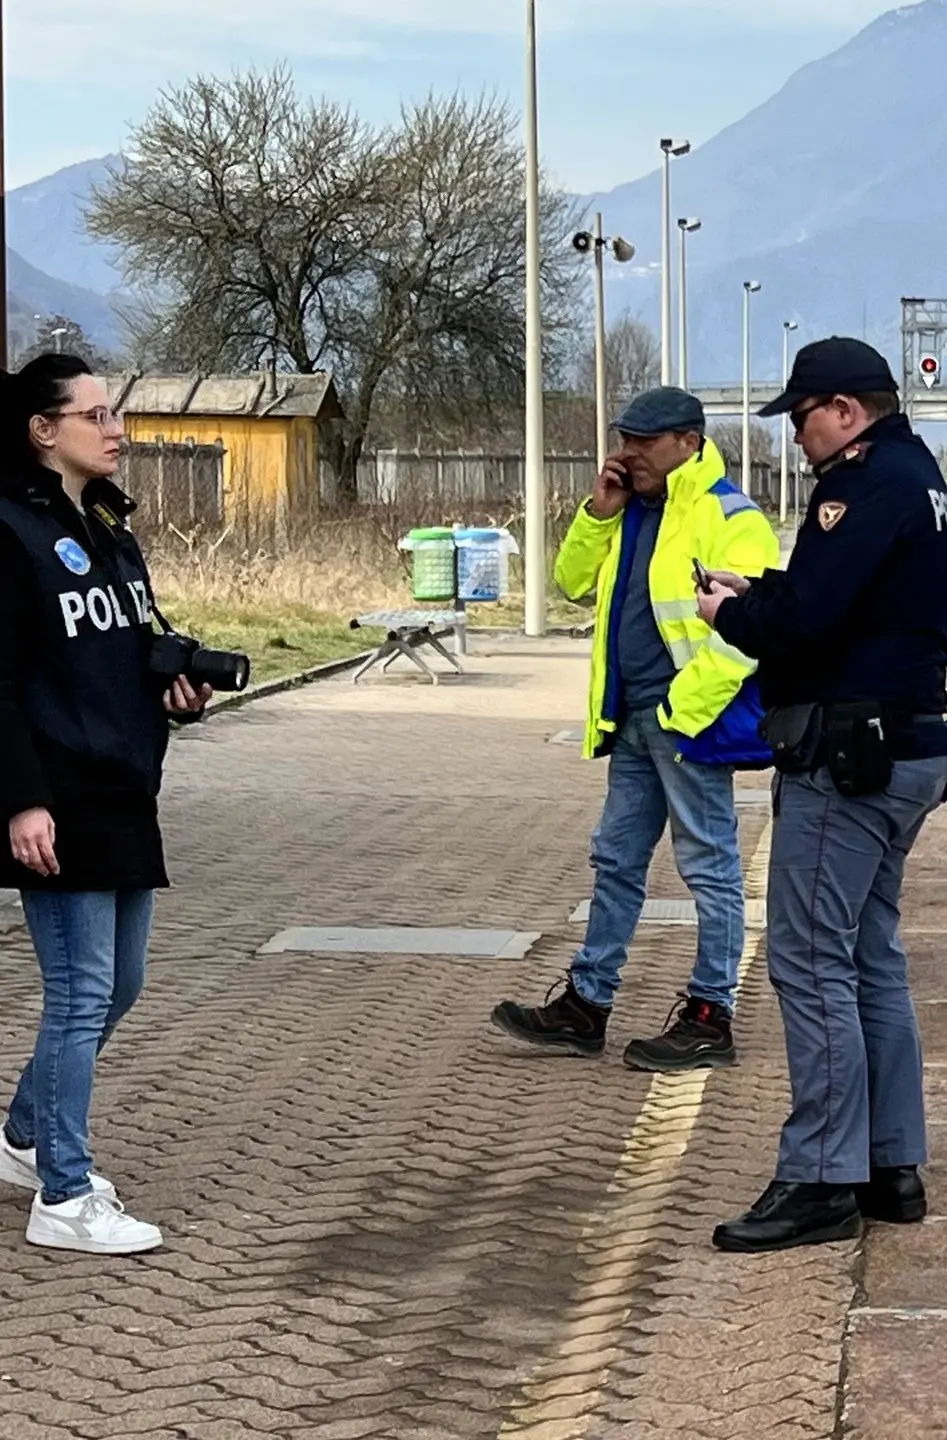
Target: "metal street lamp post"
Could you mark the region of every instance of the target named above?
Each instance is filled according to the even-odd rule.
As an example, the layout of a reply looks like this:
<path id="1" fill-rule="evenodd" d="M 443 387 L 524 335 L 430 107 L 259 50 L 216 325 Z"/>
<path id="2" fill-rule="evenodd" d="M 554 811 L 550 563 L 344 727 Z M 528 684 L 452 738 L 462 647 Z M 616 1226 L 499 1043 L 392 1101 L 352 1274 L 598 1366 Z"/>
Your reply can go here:
<path id="1" fill-rule="evenodd" d="M 781 417 L 781 459 L 780 482 L 779 515 L 780 523 L 785 525 L 788 514 L 789 454 L 789 418 L 787 413 Z M 796 321 L 783 321 L 782 389 L 786 390 L 790 371 L 789 357 L 791 333 L 799 329 Z"/>
<path id="2" fill-rule="evenodd" d="M 683 157 L 690 153 L 691 145 L 689 141 L 670 138 L 661 138 L 660 146 L 664 159 L 662 193 L 662 270 L 661 337 L 662 345 L 661 372 L 663 385 L 671 385 L 673 376 L 672 337 L 671 237 L 671 199 L 670 166 L 672 157 Z"/>
<path id="3" fill-rule="evenodd" d="M 678 370 L 680 387 L 686 391 L 688 385 L 688 324 L 687 301 L 687 236 L 700 230 L 702 226 L 700 218 L 678 218 L 680 238 L 679 309 L 679 363 Z"/>
<path id="4" fill-rule="evenodd" d="M 525 513 L 525 632 L 528 636 L 543 636 L 546 628 L 546 537 L 543 369 L 541 289 L 540 184 L 536 23 L 536 0 L 526 0 L 525 166 L 526 170 L 526 280 L 524 509 Z"/>
<path id="5" fill-rule="evenodd" d="M 751 296 L 762 289 L 760 282 L 746 280 L 743 285 L 744 290 L 743 313 L 743 402 L 742 467 L 741 484 L 744 494 L 751 494 L 751 439 L 750 416 L 750 371 L 751 363 L 750 310 Z"/>

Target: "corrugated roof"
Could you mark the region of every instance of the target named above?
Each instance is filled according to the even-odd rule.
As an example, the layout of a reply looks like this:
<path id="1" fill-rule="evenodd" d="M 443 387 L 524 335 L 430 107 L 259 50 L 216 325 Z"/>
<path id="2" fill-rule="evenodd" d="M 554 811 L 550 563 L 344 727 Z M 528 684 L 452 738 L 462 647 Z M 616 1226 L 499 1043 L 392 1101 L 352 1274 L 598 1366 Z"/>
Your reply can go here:
<path id="1" fill-rule="evenodd" d="M 272 376 L 262 371 L 244 375 L 166 376 L 148 374 L 98 377 L 112 399 L 128 415 L 212 415 L 293 417 L 304 416 L 321 419 L 342 418 L 343 412 L 331 375 L 323 371 L 311 375 L 277 374 L 274 393 Z"/>

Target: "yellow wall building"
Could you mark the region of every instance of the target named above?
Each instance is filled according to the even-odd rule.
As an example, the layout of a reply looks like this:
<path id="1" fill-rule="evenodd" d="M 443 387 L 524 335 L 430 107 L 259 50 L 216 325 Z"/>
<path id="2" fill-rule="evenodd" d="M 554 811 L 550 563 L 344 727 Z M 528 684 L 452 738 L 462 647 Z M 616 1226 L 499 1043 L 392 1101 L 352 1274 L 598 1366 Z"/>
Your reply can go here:
<path id="1" fill-rule="evenodd" d="M 171 376 L 145 375 L 101 377 L 116 408 L 124 414 L 129 441 L 149 443 L 219 445 L 223 450 L 223 508 L 228 520 L 242 514 L 268 512 L 287 522 L 294 513 L 308 513 L 318 505 L 320 447 L 329 426 L 344 416 L 332 378 L 324 372 L 311 375 L 257 373 L 245 375 Z"/>

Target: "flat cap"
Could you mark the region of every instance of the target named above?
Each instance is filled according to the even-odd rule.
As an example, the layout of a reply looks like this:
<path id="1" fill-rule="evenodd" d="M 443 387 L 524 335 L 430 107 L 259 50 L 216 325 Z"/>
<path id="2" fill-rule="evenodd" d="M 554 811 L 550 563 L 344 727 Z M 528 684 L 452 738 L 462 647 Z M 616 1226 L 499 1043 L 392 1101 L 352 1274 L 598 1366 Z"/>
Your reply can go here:
<path id="1" fill-rule="evenodd" d="M 705 412 L 698 398 L 677 387 L 663 386 L 643 392 L 632 399 L 614 422 L 614 428 L 622 435 L 648 437 L 671 432 L 693 432 L 704 435 L 706 426 Z"/>
<path id="2" fill-rule="evenodd" d="M 758 413 L 765 418 L 788 413 L 806 399 L 839 395 L 857 396 L 869 393 L 898 393 L 898 386 L 887 361 L 881 353 L 863 341 L 844 337 L 831 337 L 805 346 L 799 350 L 785 391 Z"/>

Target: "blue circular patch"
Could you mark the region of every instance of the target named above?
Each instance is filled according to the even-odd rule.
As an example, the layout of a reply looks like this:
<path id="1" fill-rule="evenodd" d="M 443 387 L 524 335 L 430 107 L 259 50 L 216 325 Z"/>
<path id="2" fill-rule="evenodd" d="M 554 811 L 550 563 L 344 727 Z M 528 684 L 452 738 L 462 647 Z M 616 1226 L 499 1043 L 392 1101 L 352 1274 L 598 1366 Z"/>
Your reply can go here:
<path id="1" fill-rule="evenodd" d="M 79 576 L 83 576 L 89 573 L 91 566 L 90 558 L 80 544 L 69 536 L 56 542 L 55 547 L 55 552 L 65 567 L 72 573 Z"/>

